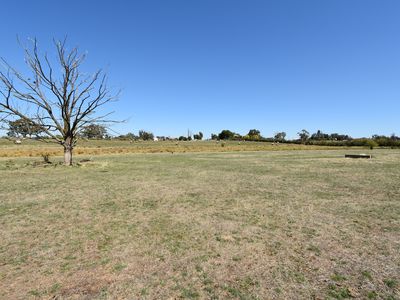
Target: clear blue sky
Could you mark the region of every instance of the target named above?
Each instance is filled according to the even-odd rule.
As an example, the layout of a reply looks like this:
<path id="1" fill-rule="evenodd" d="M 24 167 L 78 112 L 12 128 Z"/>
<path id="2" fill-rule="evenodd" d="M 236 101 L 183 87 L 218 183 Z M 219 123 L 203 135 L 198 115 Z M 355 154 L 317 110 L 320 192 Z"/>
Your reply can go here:
<path id="1" fill-rule="evenodd" d="M 23 53 L 16 40 L 17 35 L 23 40 L 29 37 L 37 37 L 43 50 L 51 51 L 52 38 L 69 37 L 69 44 L 88 52 L 86 71 L 93 71 L 98 67 L 107 67 L 111 85 L 123 89 L 120 101 L 113 106 L 117 118 L 130 120 L 126 123 L 116 126 L 115 130 L 122 133 L 143 129 L 152 131 L 157 135 L 184 136 L 189 128 L 192 132 L 203 131 L 208 138 L 210 133 L 228 129 L 244 134 L 251 128 L 259 129 L 265 137 L 280 131 L 286 131 L 289 137 L 295 137 L 299 130 L 347 133 L 355 137 L 382 134 L 400 133 L 400 1 L 396 0 L 290 0 L 269 1 L 265 0 L 232 0 L 86 1 L 13 1 L 2 2 L 0 32 L 1 40 L 0 55 L 19 67 L 23 65 Z"/>

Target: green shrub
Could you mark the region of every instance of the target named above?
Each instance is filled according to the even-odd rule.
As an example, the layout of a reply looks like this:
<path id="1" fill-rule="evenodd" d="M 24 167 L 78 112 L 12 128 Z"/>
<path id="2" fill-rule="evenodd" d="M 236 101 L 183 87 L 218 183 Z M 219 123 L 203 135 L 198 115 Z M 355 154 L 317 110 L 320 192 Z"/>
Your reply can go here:
<path id="1" fill-rule="evenodd" d="M 369 139 L 368 138 L 365 142 L 365 146 L 369 147 L 372 151 L 372 149 L 379 146 L 377 142 L 373 140 Z"/>

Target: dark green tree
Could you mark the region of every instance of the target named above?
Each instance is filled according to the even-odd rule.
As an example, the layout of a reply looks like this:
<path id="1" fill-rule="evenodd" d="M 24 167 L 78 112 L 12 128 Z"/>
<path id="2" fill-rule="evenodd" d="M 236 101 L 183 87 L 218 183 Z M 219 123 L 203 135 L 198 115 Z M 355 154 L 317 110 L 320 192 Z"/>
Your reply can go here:
<path id="1" fill-rule="evenodd" d="M 81 133 L 82 137 L 84 137 L 90 139 L 102 139 L 106 137 L 107 135 L 107 130 L 104 126 L 97 124 L 90 124 L 92 125 L 85 126 L 83 129 Z"/>
<path id="2" fill-rule="evenodd" d="M 250 129 L 252 130 L 249 130 L 248 134 L 244 137 L 246 140 L 257 141 L 261 140 L 261 136 L 260 131 L 255 129 Z"/>
<path id="3" fill-rule="evenodd" d="M 194 134 L 193 136 L 194 140 L 202 140 L 203 137 L 203 133 L 201 132 L 197 133 L 199 134 Z"/>
<path id="4" fill-rule="evenodd" d="M 7 135 L 11 137 L 19 137 L 21 136 L 25 138 L 26 137 L 39 136 L 43 131 L 43 129 L 38 125 L 34 123 L 24 119 L 21 118 L 14 121 L 9 121 L 8 124 L 8 130 Z"/>
<path id="5" fill-rule="evenodd" d="M 275 134 L 274 139 L 275 141 L 280 142 L 285 141 L 286 136 L 286 132 L 279 132 Z"/>
<path id="6" fill-rule="evenodd" d="M 139 133 L 139 139 L 141 139 L 145 141 L 152 140 L 154 140 L 154 134 L 150 132 L 148 132 L 144 130 L 140 130 Z"/>
<path id="7" fill-rule="evenodd" d="M 119 135 L 117 138 L 121 140 L 136 140 L 139 138 L 133 133 L 128 133 L 124 135 Z"/>
<path id="8" fill-rule="evenodd" d="M 251 129 L 250 131 L 249 129 L 248 135 L 251 136 L 260 136 L 260 131 L 255 129 Z"/>
<path id="9" fill-rule="evenodd" d="M 297 133 L 299 135 L 300 139 L 302 142 L 303 143 L 304 143 L 309 139 L 310 135 L 310 133 L 306 130 L 305 129 L 301 130 L 301 131 Z"/>
<path id="10" fill-rule="evenodd" d="M 235 137 L 235 133 L 229 130 L 223 130 L 218 134 L 218 138 L 222 140 L 231 140 Z"/>

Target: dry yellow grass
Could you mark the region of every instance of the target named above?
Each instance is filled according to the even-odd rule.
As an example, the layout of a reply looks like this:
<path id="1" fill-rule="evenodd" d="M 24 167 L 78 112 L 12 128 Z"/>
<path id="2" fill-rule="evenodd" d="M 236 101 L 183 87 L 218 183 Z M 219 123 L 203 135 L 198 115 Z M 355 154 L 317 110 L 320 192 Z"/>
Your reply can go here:
<path id="1" fill-rule="evenodd" d="M 249 151 L 271 151 L 294 150 L 321 150 L 338 149 L 337 147 L 315 146 L 310 146 L 294 144 L 274 144 L 263 142 L 248 142 L 222 141 L 218 142 L 214 141 L 170 142 L 171 141 L 159 142 L 133 142 L 125 141 L 94 140 L 90 141 L 80 141 L 74 151 L 74 155 L 100 155 L 115 154 L 138 153 L 161 153 L 165 152 L 174 153 L 197 152 L 226 152 Z M 0 157 L 38 157 L 45 153 L 51 156 L 61 156 L 63 153 L 62 146 L 35 141 L 26 140 L 20 145 L 15 145 L 12 141 L 4 140 L 0 142 Z"/>
<path id="2" fill-rule="evenodd" d="M 344 158 L 344 151 L 330 151 L 273 151 L 261 152 L 150 154 L 99 156 L 84 164 L 68 167 L 52 164 L 40 166 L 31 163 L 39 158 L 0 158 L 0 207 L 0 299 L 45 299 L 343 299 L 349 297 L 360 299 L 399 299 L 400 267 L 400 201 L 400 151 L 373 150 L 374 160 L 353 160 Z"/>

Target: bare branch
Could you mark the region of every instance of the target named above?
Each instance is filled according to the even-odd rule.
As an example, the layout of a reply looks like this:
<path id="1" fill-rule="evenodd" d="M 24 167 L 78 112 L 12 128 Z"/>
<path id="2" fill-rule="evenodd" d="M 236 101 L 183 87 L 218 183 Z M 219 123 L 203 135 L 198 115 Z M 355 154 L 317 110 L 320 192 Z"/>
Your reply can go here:
<path id="1" fill-rule="evenodd" d="M 24 47 L 25 61 L 31 72 L 31 76 L 24 75 L 13 67 L 2 57 L 0 61 L 3 70 L 0 69 L 0 122 L 4 123 L 16 118 L 20 118 L 33 126 L 37 126 L 52 140 L 63 145 L 65 150 L 71 152 L 77 140 L 77 133 L 83 126 L 96 123 L 112 123 L 119 122 L 107 119 L 112 113 L 96 114 L 100 107 L 118 99 L 119 93 L 113 95 L 107 87 L 107 77 L 101 69 L 90 76 L 80 72 L 80 68 L 86 57 L 85 54 L 80 54 L 78 48 L 66 49 L 66 38 L 61 41 L 54 40 L 56 52 L 56 65 L 47 54 L 41 55 L 38 49 L 38 41 L 32 38 L 30 47 Z"/>

